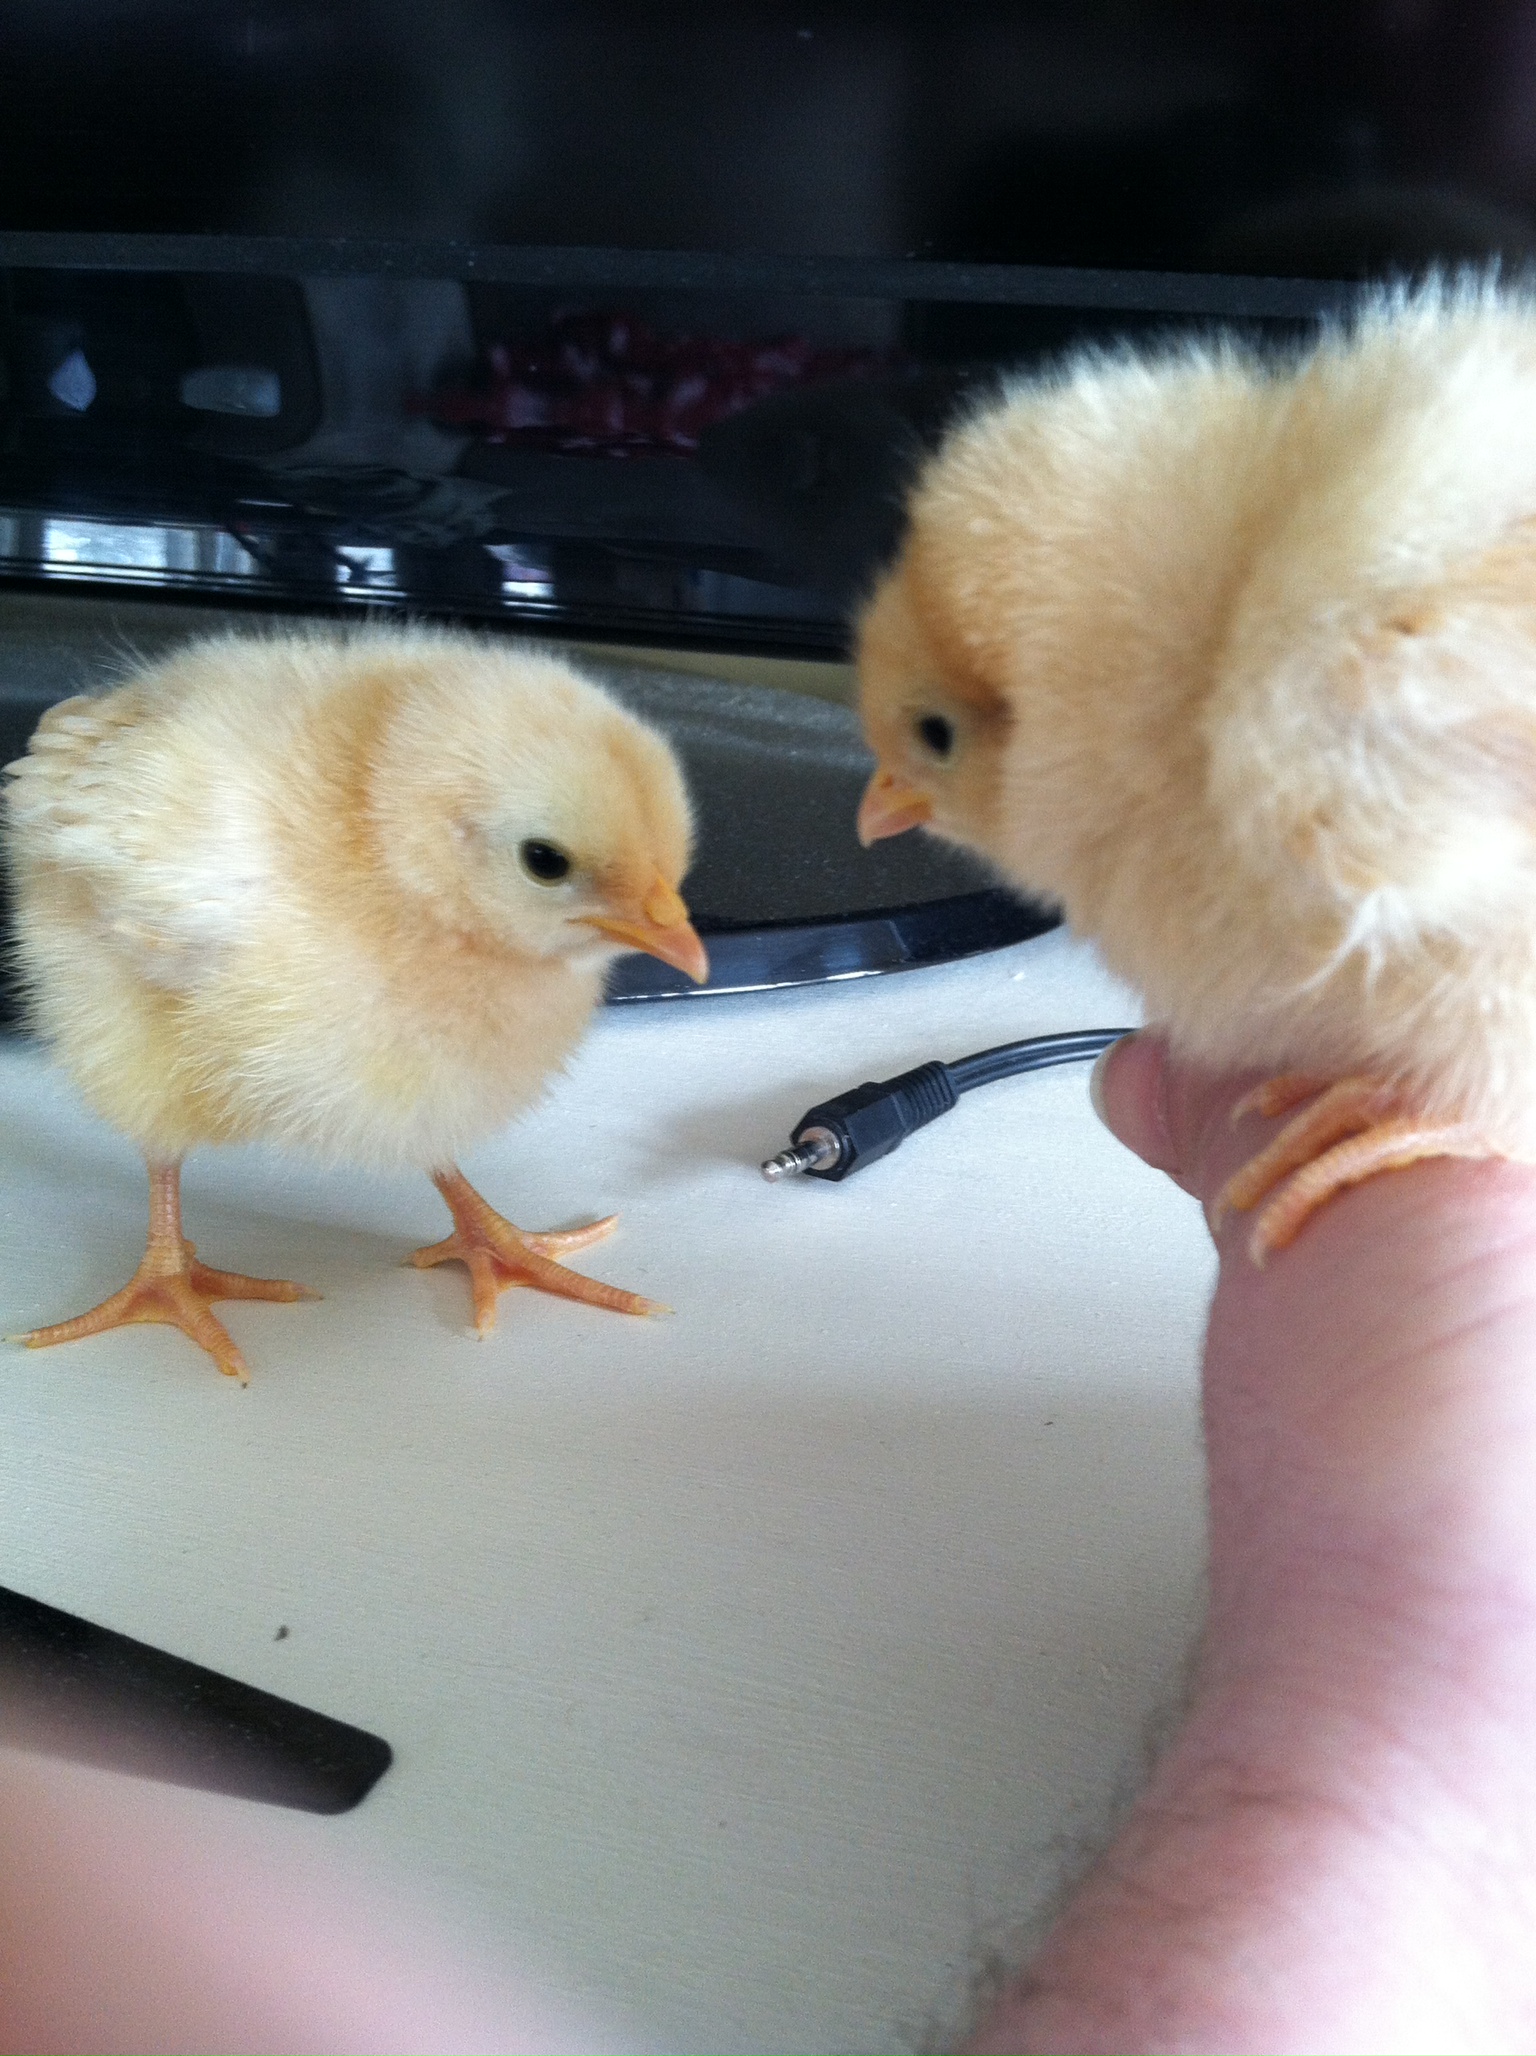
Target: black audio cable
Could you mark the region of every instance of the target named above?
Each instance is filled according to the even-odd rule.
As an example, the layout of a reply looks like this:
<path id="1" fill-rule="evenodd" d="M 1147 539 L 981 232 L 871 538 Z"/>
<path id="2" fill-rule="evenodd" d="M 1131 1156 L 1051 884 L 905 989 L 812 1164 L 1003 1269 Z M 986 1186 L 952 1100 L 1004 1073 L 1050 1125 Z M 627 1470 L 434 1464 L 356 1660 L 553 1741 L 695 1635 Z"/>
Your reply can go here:
<path id="1" fill-rule="evenodd" d="M 771 1183 L 801 1174 L 837 1182 L 889 1154 L 909 1135 L 953 1108 L 962 1093 L 1019 1073 L 1092 1058 L 1132 1030 L 1119 1028 L 1042 1036 L 998 1046 L 949 1063 L 933 1061 L 886 1081 L 868 1082 L 807 1110 L 792 1132 L 790 1146 L 762 1164 L 762 1173 Z"/>

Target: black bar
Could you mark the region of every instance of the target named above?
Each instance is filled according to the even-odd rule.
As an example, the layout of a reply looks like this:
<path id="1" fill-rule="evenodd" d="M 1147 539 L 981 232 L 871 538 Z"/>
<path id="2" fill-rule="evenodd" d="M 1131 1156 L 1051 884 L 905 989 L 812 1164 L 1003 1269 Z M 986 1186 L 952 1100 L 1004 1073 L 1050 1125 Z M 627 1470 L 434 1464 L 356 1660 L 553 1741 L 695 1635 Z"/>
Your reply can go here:
<path id="1" fill-rule="evenodd" d="M 306 238 L 0 231 L 0 267 L 311 276 L 342 274 L 468 280 L 565 290 L 647 290 L 1033 306 L 1242 318 L 1308 319 L 1348 310 L 1363 290 L 1351 282 L 1169 272 L 697 251 L 645 251 L 367 238 Z"/>
<path id="2" fill-rule="evenodd" d="M 323 1814 L 342 1813 L 358 1805 L 390 1765 L 393 1751 L 380 1737 L 0 1587 L 0 1743 L 170 1783 Z"/>

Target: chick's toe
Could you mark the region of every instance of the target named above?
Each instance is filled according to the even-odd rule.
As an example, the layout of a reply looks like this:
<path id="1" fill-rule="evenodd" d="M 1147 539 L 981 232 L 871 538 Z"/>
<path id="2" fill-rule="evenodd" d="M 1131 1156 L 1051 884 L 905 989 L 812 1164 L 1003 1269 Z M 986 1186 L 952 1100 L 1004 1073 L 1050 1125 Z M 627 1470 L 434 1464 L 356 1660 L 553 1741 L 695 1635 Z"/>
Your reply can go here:
<path id="1" fill-rule="evenodd" d="M 523 1232 L 495 1211 L 456 1169 L 433 1173 L 433 1181 L 451 1209 L 456 1231 L 443 1241 L 415 1251 L 408 1261 L 422 1269 L 450 1261 L 463 1262 L 470 1274 L 477 1334 L 483 1338 L 494 1329 L 498 1294 L 510 1286 L 526 1286 L 614 1311 L 638 1315 L 664 1315 L 672 1310 L 659 1303 L 572 1271 L 553 1258 L 556 1251 L 579 1249 L 606 1237 L 617 1223 L 614 1215 L 574 1231 Z"/>
<path id="2" fill-rule="evenodd" d="M 1263 1081 L 1237 1101 L 1231 1109 L 1230 1122 L 1235 1126 L 1250 1114 L 1256 1113 L 1267 1119 L 1276 1118 L 1289 1112 L 1327 1089 L 1328 1080 L 1303 1073 L 1286 1073 Z"/>
<path id="3" fill-rule="evenodd" d="M 1323 1090 L 1299 1077 L 1284 1077 L 1248 1096 L 1239 1108 L 1274 1115 L 1286 1111 L 1311 1089 L 1319 1096 L 1287 1122 L 1278 1135 L 1225 1184 L 1212 1211 L 1213 1232 L 1230 1211 L 1247 1211 L 1264 1201 L 1249 1238 L 1249 1253 L 1256 1264 L 1290 1245 L 1313 1214 L 1336 1194 L 1379 1173 L 1437 1157 L 1484 1159 L 1508 1154 L 1498 1143 L 1471 1124 L 1431 1120 L 1405 1107 L 1388 1086 L 1367 1077 L 1343 1079 Z"/>

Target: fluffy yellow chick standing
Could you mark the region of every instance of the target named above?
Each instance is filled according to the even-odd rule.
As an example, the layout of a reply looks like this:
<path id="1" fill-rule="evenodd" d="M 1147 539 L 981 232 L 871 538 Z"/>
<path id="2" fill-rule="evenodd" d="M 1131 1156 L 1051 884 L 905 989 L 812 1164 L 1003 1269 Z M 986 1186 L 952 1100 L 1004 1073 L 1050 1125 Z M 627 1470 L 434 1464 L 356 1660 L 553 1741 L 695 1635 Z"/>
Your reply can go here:
<path id="1" fill-rule="evenodd" d="M 1219 344 L 1146 356 L 1088 356 L 1003 394 L 959 427 L 916 483 L 906 546 L 864 613 L 859 636 L 864 722 L 880 764 L 860 811 L 865 841 L 922 823 L 989 856 L 1009 879 L 1057 901 L 1191 1059 L 1278 1073 L 1251 1101 L 1272 1116 L 1306 1105 L 1227 1189 L 1228 1206 L 1263 1206 L 1250 1241 L 1256 1259 L 1286 1244 L 1327 1196 L 1376 1172 L 1432 1155 L 1536 1157 L 1536 302 L 1476 284 L 1385 296 L 1306 354 L 1282 363 Z"/>
<path id="2" fill-rule="evenodd" d="M 598 1000 L 605 965 L 622 950 L 645 950 L 702 980 L 707 962 L 677 889 L 690 859 L 691 819 L 683 782 L 668 744 L 562 662 L 524 648 L 422 629 L 201 641 L 101 697 L 67 700 L 44 716 L 25 757 L 8 768 L 7 817 L 18 955 L 35 1025 L 96 1111 L 139 1144 L 150 1170 L 148 1252 L 132 1282 L 91 1312 L 21 1338 L 38 1347 L 146 1319 L 179 1325 L 229 1374 L 245 1379 L 245 1364 L 210 1302 L 311 1297 L 302 1286 L 209 1270 L 180 1231 L 179 1162 L 199 1144 L 262 1140 L 361 1165 L 426 1169 L 448 1204 L 456 1232 L 412 1260 L 467 1264 L 480 1334 L 493 1327 L 498 1289 L 516 1282 L 632 1314 L 656 1311 L 648 1301 L 573 1273 L 554 1259 L 607 1233 L 611 1220 L 564 1234 L 524 1234 L 498 1216 L 455 1167 L 458 1155 L 529 1105 L 578 1041 Z"/>

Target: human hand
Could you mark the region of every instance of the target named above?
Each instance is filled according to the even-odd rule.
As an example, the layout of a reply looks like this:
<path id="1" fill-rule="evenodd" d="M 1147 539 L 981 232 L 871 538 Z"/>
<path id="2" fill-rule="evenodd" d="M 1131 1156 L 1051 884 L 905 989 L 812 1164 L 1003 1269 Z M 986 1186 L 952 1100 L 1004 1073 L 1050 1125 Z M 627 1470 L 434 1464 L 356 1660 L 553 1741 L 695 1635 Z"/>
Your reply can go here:
<path id="1" fill-rule="evenodd" d="M 1536 2045 L 1536 1984 L 1530 1939 L 1536 1920 L 1536 1168 L 1442 1160 L 1379 1177 L 1335 1199 L 1262 1271 L 1249 1259 L 1241 1217 L 1220 1227 L 1221 1268 L 1207 1338 L 1204 1397 L 1210 1496 L 1210 1610 L 1188 1717 L 1131 1818 L 975 2045 L 979 2050 L 1525 2048 Z M 1229 1111 L 1254 1079 L 1215 1079 L 1173 1064 L 1155 1034 L 1117 1044 L 1097 1073 L 1096 1104 L 1119 1138 L 1209 1207 L 1226 1179 L 1274 1129 L 1255 1116 L 1233 1126 Z"/>

